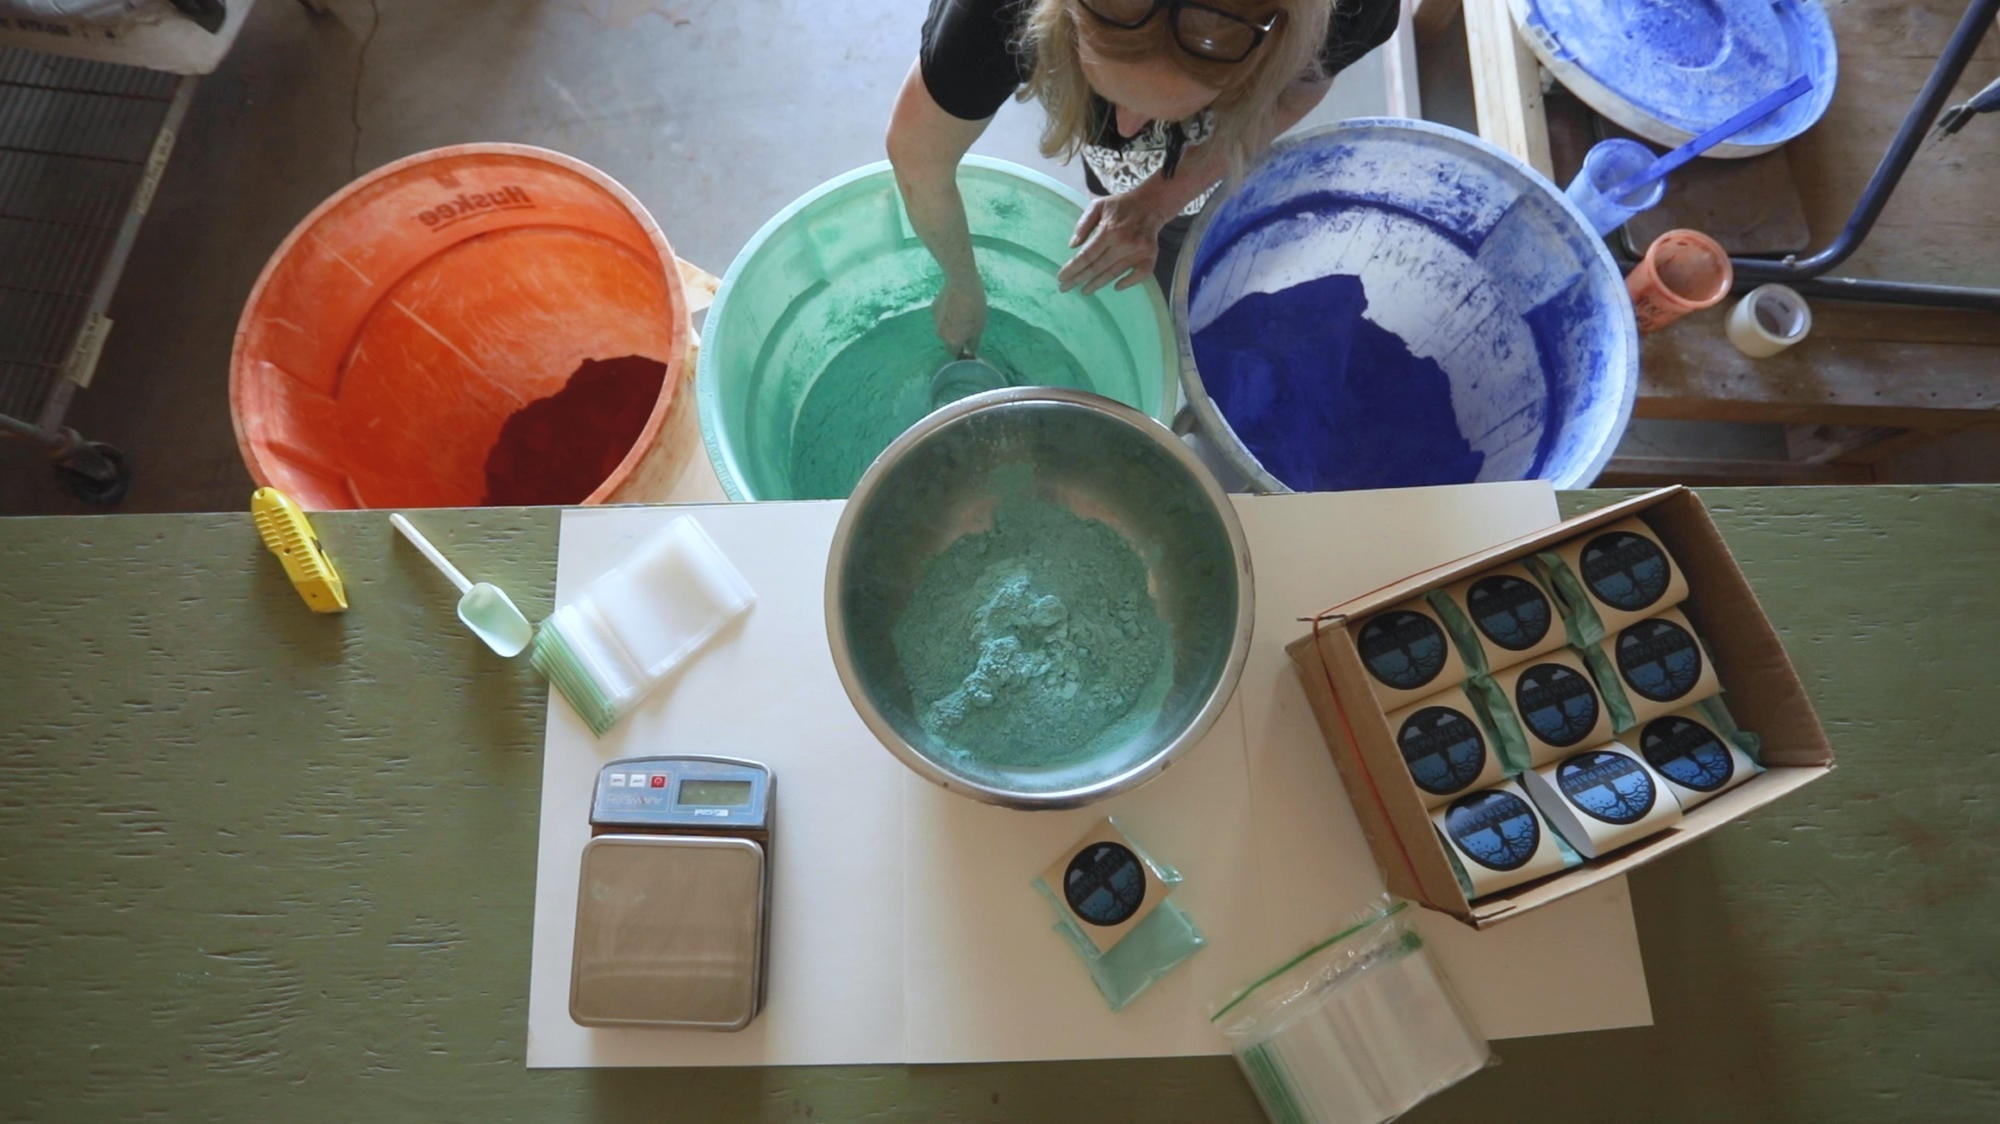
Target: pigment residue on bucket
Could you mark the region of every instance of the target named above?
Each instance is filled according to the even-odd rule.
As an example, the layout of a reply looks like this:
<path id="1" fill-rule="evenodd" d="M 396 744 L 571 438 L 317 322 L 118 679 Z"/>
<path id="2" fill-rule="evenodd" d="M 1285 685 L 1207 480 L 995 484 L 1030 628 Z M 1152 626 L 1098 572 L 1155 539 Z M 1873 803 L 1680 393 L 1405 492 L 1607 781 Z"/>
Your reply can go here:
<path id="1" fill-rule="evenodd" d="M 1839 50 L 1825 5 L 1814 0 L 1650 0 L 1644 3 L 1605 3 L 1601 0 L 1511 0 L 1522 39 L 1562 85 L 1597 112 L 1661 146 L 1677 147 L 1800 75 L 1812 78 L 1812 91 L 1741 130 L 1711 152 L 1718 157 L 1747 157 L 1777 146 L 1811 129 L 1830 106 L 1838 77 Z"/>
<path id="2" fill-rule="evenodd" d="M 1518 162 L 1470 135 L 1422 122 L 1363 119 L 1288 140 L 1206 219 L 1188 268 L 1184 328 L 1193 363 L 1183 382 L 1204 428 L 1258 488 L 1302 490 L 1380 488 L 1543 478 L 1573 488 L 1594 479 L 1626 425 L 1637 383 L 1637 338 L 1624 281 L 1600 239 L 1559 191 Z"/>
<path id="3" fill-rule="evenodd" d="M 572 505 L 580 503 L 612 474 L 642 433 L 661 391 L 666 372 L 666 363 L 632 354 L 614 359 L 584 361 L 555 394 L 533 401 L 508 417 L 485 463 L 487 489 L 483 503 L 490 506 Z"/>
<path id="4" fill-rule="evenodd" d="M 639 202 L 602 172 L 560 153 L 513 144 L 476 144 L 418 153 L 366 173 L 313 210 L 273 252 L 244 306 L 230 358 L 229 401 L 239 449 L 253 481 L 282 489 L 306 510 L 475 506 L 489 495 L 488 460 L 510 416 L 532 401 L 553 397 L 586 360 L 638 355 L 666 360 L 656 399 L 636 410 L 637 437 L 616 436 L 617 458 L 587 494 L 555 494 L 562 502 L 654 498 L 692 451 L 692 412 L 687 299 L 670 244 Z M 551 454 L 566 459 L 584 454 L 574 444 Z"/>
<path id="5" fill-rule="evenodd" d="M 932 400 L 935 372 L 955 358 L 937 337 L 929 308 L 919 307 L 884 319 L 844 347 L 811 380 L 792 431 L 792 498 L 831 499 L 847 497 L 871 462 L 905 430 L 941 404 Z M 1085 388 L 1088 384 L 1074 357 L 1052 335 L 997 309 L 990 313 L 979 355 L 1005 375 L 1009 384 Z"/>

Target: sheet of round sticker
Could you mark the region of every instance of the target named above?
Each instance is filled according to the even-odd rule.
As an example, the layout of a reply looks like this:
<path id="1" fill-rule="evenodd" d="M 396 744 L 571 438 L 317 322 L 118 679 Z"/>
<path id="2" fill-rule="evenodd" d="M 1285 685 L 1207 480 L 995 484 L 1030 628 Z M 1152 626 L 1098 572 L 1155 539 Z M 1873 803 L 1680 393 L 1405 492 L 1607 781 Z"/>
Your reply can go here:
<path id="1" fill-rule="evenodd" d="M 1712 662 L 1679 605 L 1689 595 L 1685 577 L 1655 531 L 1632 517 L 1561 544 L 1535 565 L 1509 562 L 1373 615 L 1356 632 L 1356 645 L 1411 779 L 1474 898 L 1539 878 L 1664 830 L 1690 809 L 1762 771 L 1701 705 L 1722 690 Z M 1508 758 L 1528 761 L 1528 772 L 1510 776 Z"/>
<path id="2" fill-rule="evenodd" d="M 1464 682 L 1468 672 L 1464 661 L 1450 640 L 1443 622 L 1432 606 L 1420 599 L 1407 602 L 1374 615 L 1362 624 L 1355 641 L 1378 702 L 1385 711 L 1397 709 Z"/>

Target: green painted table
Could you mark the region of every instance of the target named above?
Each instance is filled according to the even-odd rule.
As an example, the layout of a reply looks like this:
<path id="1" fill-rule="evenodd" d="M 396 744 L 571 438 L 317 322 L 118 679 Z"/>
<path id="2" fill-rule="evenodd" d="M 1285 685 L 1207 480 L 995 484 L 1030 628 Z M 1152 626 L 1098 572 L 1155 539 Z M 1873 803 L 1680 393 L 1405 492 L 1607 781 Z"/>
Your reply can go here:
<path id="1" fill-rule="evenodd" d="M 33 1120 L 691 1120 L 751 1118 L 1256 1120 L 1257 1108 L 1228 1058 L 979 1066 L 531 1072 L 523 1064 L 544 686 L 525 665 L 499 661 L 456 632 L 446 587 L 376 513 L 316 518 L 347 579 L 354 609 L 336 618 L 308 614 L 242 514 L 0 520 L 0 713 L 0 1118 Z M 1500 1043 L 1502 1064 L 1412 1114 L 1410 1119 L 2000 1119 L 1995 790 L 2000 761 L 2000 488 L 1713 490 L 1703 494 L 1791 650 L 1841 758 L 1835 774 L 1759 815 L 1667 857 L 1631 879 L 1657 1025 L 1641 1029 Z M 551 608 L 558 515 L 554 509 L 433 513 L 423 524 L 465 570 L 509 589 L 532 617 Z M 1608 493 L 1564 496 L 1569 512 L 1607 503 Z"/>

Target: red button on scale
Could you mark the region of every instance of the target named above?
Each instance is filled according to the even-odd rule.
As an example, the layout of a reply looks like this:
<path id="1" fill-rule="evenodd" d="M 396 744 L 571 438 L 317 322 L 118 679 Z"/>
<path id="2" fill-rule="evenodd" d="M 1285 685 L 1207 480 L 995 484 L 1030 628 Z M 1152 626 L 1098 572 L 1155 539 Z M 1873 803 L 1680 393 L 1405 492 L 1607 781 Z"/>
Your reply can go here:
<path id="1" fill-rule="evenodd" d="M 667 779 L 665 775 L 652 775 L 649 779 L 649 786 L 652 788 L 664 788 Z"/>

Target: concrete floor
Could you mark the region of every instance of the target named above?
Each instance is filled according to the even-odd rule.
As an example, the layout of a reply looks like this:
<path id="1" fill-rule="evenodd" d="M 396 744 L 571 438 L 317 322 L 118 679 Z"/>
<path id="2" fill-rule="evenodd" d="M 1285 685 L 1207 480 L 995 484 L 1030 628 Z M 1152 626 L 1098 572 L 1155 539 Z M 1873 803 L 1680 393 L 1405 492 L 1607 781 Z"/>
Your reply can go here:
<path id="1" fill-rule="evenodd" d="M 409 153 L 455 142 L 509 140 L 551 147 L 595 164 L 631 189 L 656 216 L 680 255 L 719 274 L 767 217 L 824 179 L 882 156 L 882 135 L 893 94 L 915 56 L 925 0 L 766 0 L 428 0 L 422 3 L 328 0 L 321 16 L 290 0 L 264 0 L 253 9 L 233 53 L 202 85 L 111 309 L 115 324 L 93 383 L 72 408 L 69 421 L 88 436 L 123 447 L 137 471 L 122 513 L 243 509 L 252 485 L 237 452 L 227 406 L 227 362 L 237 314 L 267 256 L 306 212 L 359 173 Z M 0 514 L 85 513 L 24 446 L 0 441 Z M 1040 114 L 1031 106 L 1009 105 L 975 150 L 1030 165 L 1080 186 L 1080 170 L 1053 165 L 1035 151 Z M 1384 103 L 1378 55 L 1345 72 L 1308 124 L 1382 111 Z M 1768 443 L 1766 434 L 1715 437 L 1731 450 Z"/>
<path id="2" fill-rule="evenodd" d="M 416 151 L 453 143 L 502 139 L 546 146 L 591 162 L 631 189 L 658 219 L 678 254 L 719 274 L 767 217 L 830 176 L 879 158 L 891 99 L 916 54 L 925 0 L 734 2 L 730 0 L 432 0 L 423 3 L 329 0 L 323 17 L 290 0 L 262 0 L 251 12 L 234 51 L 202 85 L 112 307 L 115 325 L 91 389 L 78 396 L 69 421 L 88 436 L 123 447 L 137 470 L 122 512 L 233 510 L 244 507 L 252 486 L 234 442 L 227 405 L 227 364 L 237 314 L 267 256 L 306 212 L 361 172 Z M 85 512 L 24 447 L 0 443 L 0 514 Z M 1081 187 L 1081 171 L 1044 160 L 1035 149 L 1040 115 L 1030 106 L 1009 105 L 974 150 L 1033 166 Z M 1313 122 L 1382 111 L 1380 63 L 1372 58 L 1343 75 Z"/>

